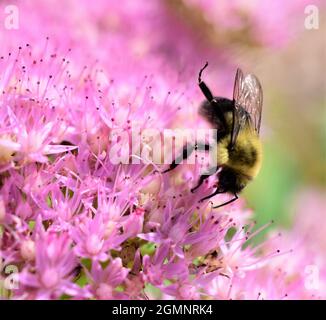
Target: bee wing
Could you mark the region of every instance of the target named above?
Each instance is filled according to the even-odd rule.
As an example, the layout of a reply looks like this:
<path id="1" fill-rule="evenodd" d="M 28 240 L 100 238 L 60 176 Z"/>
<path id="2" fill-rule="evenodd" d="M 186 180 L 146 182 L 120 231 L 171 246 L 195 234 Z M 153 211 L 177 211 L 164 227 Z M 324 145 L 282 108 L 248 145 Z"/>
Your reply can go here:
<path id="1" fill-rule="evenodd" d="M 260 83 L 258 79 L 255 75 L 251 74 L 244 76 L 242 71 L 238 68 L 236 73 L 233 96 L 234 103 L 233 118 L 233 124 L 231 138 L 231 147 L 235 144 L 238 134 L 242 128 L 248 125 L 254 128 L 257 133 L 259 134 L 261 122 L 261 118 L 263 98 L 262 88 Z"/>
<path id="2" fill-rule="evenodd" d="M 235 78 L 233 94 L 233 100 L 236 101 L 239 99 L 241 91 L 241 89 L 243 85 L 243 80 L 244 76 L 242 70 L 239 68 L 237 68 L 237 70 Z"/>
<path id="3" fill-rule="evenodd" d="M 257 77 L 252 74 L 247 74 L 243 79 L 241 85 L 239 94 L 236 100 L 236 105 L 241 106 L 250 116 L 253 126 L 258 134 L 259 134 L 261 122 L 261 118 L 263 98 L 263 94 L 261 85 Z"/>

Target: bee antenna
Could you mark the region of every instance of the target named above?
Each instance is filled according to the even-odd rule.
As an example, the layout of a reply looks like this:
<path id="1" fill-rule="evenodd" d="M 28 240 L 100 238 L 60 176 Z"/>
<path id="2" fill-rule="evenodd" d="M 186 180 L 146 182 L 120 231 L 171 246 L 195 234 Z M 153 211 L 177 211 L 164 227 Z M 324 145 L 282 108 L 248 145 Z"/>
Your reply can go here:
<path id="1" fill-rule="evenodd" d="M 203 70 L 208 66 L 208 62 L 205 63 L 207 64 L 203 65 L 205 66 L 201 68 L 199 73 L 198 80 L 199 83 L 202 82 L 201 77 Z"/>

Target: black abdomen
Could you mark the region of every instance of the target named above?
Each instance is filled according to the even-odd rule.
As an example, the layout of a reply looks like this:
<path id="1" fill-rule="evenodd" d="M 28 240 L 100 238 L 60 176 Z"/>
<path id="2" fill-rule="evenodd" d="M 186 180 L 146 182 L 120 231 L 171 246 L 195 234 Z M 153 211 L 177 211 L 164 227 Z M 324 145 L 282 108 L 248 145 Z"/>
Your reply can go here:
<path id="1" fill-rule="evenodd" d="M 215 97 L 217 104 L 215 105 L 205 100 L 201 105 L 199 110 L 199 114 L 205 118 L 212 126 L 212 127 L 217 129 L 218 131 L 216 140 L 219 141 L 228 134 L 230 134 L 232 129 L 232 123 L 227 115 L 232 112 L 234 104 L 232 100 L 226 98 L 220 97 Z"/>

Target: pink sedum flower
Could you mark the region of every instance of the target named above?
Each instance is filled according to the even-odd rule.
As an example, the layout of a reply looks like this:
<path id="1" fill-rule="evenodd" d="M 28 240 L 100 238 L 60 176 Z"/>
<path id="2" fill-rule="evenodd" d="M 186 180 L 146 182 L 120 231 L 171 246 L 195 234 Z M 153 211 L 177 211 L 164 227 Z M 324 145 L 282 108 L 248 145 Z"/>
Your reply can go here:
<path id="1" fill-rule="evenodd" d="M 84 258 L 90 258 L 96 261 L 106 261 L 109 257 L 108 253 L 107 255 L 108 250 L 117 248 L 120 240 L 111 240 L 111 238 L 106 239 L 105 236 L 106 230 L 106 226 L 103 221 L 101 214 L 97 213 L 94 218 L 87 216 L 83 217 L 80 221 L 76 227 L 71 229 L 71 236 L 76 243 L 74 250 L 77 255 Z"/>
<path id="2" fill-rule="evenodd" d="M 26 265 L 20 274 L 19 280 L 25 289 L 22 293 L 22 298 L 33 299 L 56 299 L 65 294 L 73 296 L 79 296 L 85 294 L 79 287 L 71 282 L 73 277 L 74 271 L 78 264 L 76 257 L 73 253 L 71 240 L 69 238 L 67 234 L 58 234 L 50 232 L 46 232 L 41 229 L 35 244 L 35 250 L 36 254 L 35 259 L 35 265 Z M 26 251 L 23 247 L 23 252 Z"/>
<path id="3" fill-rule="evenodd" d="M 271 232 L 263 243 L 254 245 L 249 242 L 269 224 L 256 230 L 255 223 L 251 221 L 253 212 L 240 200 L 220 209 L 213 209 L 210 201 L 199 202 L 219 182 L 212 176 L 194 194 L 189 191 L 196 183 L 203 164 L 199 158 L 195 165 L 182 165 L 170 174 L 160 174 L 163 166 L 155 162 L 163 129 L 180 128 L 202 129 L 208 126 L 198 117 L 197 110 L 202 97 L 196 83 L 197 73 L 204 57 L 218 65 L 217 79 L 212 79 L 219 96 L 232 90 L 229 84 L 235 68 L 231 52 L 244 44 L 239 39 L 245 39 L 247 45 L 276 48 L 287 44 L 295 32 L 298 17 L 302 19 L 304 0 L 296 4 L 277 1 L 272 5 L 255 1 L 245 5 L 243 1 L 176 1 L 145 1 L 141 7 L 131 0 L 122 5 L 114 1 L 99 1 L 95 6 L 88 1 L 65 0 L 61 6 L 50 0 L 42 2 L 26 1 L 18 3 L 22 19 L 19 31 L 1 30 L 3 44 L 0 59 L 0 251 L 4 266 L 13 265 L 19 270 L 18 287 L 9 291 L 13 299 L 237 299 L 306 299 L 326 297 L 326 273 L 324 257 L 323 196 L 314 191 L 301 195 L 296 210 L 298 215 L 292 231 Z M 218 195 L 211 199 L 214 204 L 223 203 L 229 195 Z M 144 131 L 154 128 L 160 133 L 154 140 Z M 193 17 L 193 11 L 204 28 L 200 33 Z M 185 13 L 187 24 L 180 17 L 179 12 Z M 164 145 L 170 156 L 173 150 Z"/>
<path id="4" fill-rule="evenodd" d="M 120 292 L 120 294 L 116 289 L 118 286 L 123 284 L 126 279 L 128 275 L 129 271 L 128 269 L 123 267 L 121 259 L 117 258 L 109 262 L 109 265 L 103 268 L 100 263 L 94 261 L 92 265 L 91 270 L 89 273 L 90 283 L 91 281 L 90 290 L 93 294 L 94 298 L 103 300 L 112 299 L 119 299 L 126 298 L 126 296 Z"/>

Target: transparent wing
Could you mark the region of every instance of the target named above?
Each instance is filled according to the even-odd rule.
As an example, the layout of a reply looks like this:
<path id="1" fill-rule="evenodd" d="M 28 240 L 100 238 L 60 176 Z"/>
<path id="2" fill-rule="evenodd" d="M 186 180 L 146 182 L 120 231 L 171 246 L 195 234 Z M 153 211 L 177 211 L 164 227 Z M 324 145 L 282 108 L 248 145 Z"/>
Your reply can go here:
<path id="1" fill-rule="evenodd" d="M 234 99 L 236 103 L 237 109 L 240 106 L 249 114 L 253 125 L 253 126 L 258 134 L 260 130 L 263 98 L 262 88 L 260 83 L 257 77 L 253 74 L 249 74 L 244 77 L 242 75 L 239 85 L 239 89 L 237 89 L 237 97 Z"/>
<path id="2" fill-rule="evenodd" d="M 234 86 L 233 99 L 235 104 L 233 114 L 233 125 L 231 137 L 231 145 L 233 146 L 235 143 L 240 130 L 247 126 L 253 127 L 258 134 L 260 130 L 263 98 L 262 88 L 260 83 L 258 79 L 255 75 L 251 74 L 244 76 L 241 69 L 237 69 Z"/>

